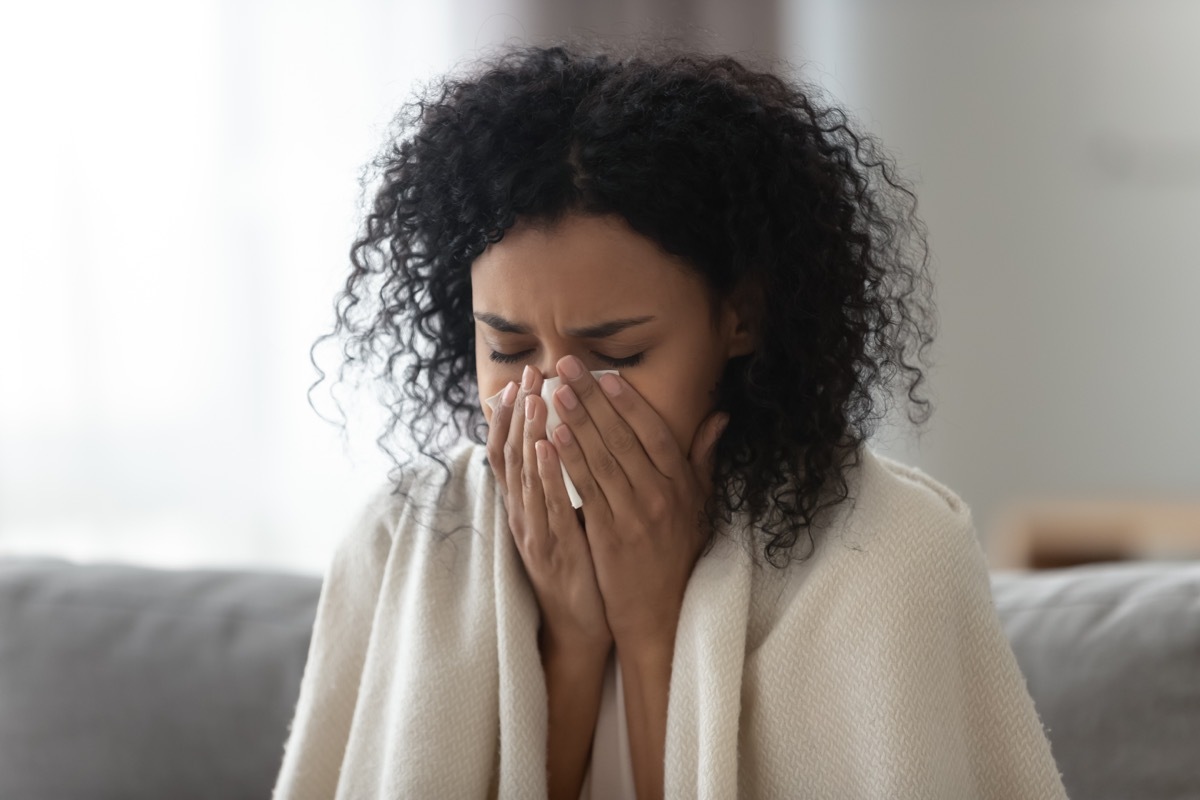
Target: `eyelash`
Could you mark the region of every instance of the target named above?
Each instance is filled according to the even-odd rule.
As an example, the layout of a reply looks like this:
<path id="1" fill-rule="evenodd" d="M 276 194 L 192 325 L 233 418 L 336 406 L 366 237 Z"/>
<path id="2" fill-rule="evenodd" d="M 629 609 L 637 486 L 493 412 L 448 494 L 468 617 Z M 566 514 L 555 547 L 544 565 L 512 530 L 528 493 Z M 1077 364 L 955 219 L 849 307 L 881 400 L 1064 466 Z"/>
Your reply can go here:
<path id="1" fill-rule="evenodd" d="M 601 359 L 611 364 L 615 367 L 632 367 L 641 363 L 645 355 L 645 351 L 629 357 L 618 359 L 596 354 Z M 531 351 L 526 350 L 520 353 L 510 355 L 491 351 L 490 357 L 492 361 L 503 363 L 514 363 L 518 361 L 525 355 Z"/>

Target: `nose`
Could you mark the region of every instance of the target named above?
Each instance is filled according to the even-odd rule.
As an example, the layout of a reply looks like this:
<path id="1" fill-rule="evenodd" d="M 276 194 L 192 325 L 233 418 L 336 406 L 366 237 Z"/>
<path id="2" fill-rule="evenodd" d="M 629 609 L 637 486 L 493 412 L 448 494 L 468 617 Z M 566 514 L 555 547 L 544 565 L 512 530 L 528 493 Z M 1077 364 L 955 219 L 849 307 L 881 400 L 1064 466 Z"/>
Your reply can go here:
<path id="1" fill-rule="evenodd" d="M 554 367 L 556 361 L 552 361 L 548 364 L 542 359 L 528 361 L 528 368 L 522 370 L 519 382 L 523 383 L 525 379 L 527 371 L 532 371 L 535 375 L 540 375 L 542 379 L 543 383 L 556 375 Z"/>
<path id="2" fill-rule="evenodd" d="M 541 360 L 535 365 L 545 381 L 557 377 L 557 365 L 560 360 L 568 355 L 573 354 L 568 350 L 557 350 L 549 353 L 545 359 Z M 580 360 L 583 361 L 583 357 L 576 355 Z"/>

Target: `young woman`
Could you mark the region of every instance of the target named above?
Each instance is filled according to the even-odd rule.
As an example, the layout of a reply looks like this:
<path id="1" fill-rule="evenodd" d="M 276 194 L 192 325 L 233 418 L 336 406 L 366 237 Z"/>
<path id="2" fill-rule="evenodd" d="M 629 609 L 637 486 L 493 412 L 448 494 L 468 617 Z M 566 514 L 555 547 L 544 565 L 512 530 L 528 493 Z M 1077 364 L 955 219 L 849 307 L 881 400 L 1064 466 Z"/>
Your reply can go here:
<path id="1" fill-rule="evenodd" d="M 876 145 L 806 86 L 729 58 L 643 47 L 625 52 L 574 45 L 511 48 L 433 86 L 399 118 L 401 129 L 377 162 L 381 176 L 330 336 L 346 334 L 342 367 L 371 368 L 392 416 L 380 446 L 404 423 L 431 463 L 402 462 L 338 548 L 325 576 L 307 662 L 274 798 L 671 797 L 1065 798 L 1046 737 L 991 603 L 989 579 L 968 506 L 944 485 L 865 446 L 898 379 L 924 424 L 931 404 L 915 394 L 935 325 L 923 232 L 911 193 Z"/>

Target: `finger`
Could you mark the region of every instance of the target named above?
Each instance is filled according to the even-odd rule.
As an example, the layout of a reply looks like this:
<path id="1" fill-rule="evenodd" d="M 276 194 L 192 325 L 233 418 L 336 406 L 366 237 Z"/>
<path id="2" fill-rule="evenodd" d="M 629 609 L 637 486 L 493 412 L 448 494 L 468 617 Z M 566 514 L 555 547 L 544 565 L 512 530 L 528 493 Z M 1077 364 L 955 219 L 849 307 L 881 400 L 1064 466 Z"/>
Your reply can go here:
<path id="1" fill-rule="evenodd" d="M 500 402 L 494 410 L 490 418 L 486 449 L 489 463 L 499 485 L 506 487 L 504 445 L 507 437 L 518 385 L 511 380 L 502 392 Z"/>
<path id="2" fill-rule="evenodd" d="M 547 440 L 542 440 L 535 443 L 539 474 L 543 487 L 549 529 L 560 541 L 569 546 L 576 543 L 586 545 L 586 540 L 575 510 L 572 506 L 562 473 L 562 466 L 555 447 Z"/>
<path id="3" fill-rule="evenodd" d="M 546 506 L 535 444 L 540 440 L 544 440 L 546 412 L 540 397 L 531 392 L 525 398 L 525 433 L 523 441 L 522 496 L 526 514 L 527 534 L 539 553 L 549 534 Z"/>
<path id="4" fill-rule="evenodd" d="M 705 495 L 711 493 L 713 486 L 713 476 L 715 467 L 716 447 L 729 421 L 729 415 L 723 411 L 713 415 L 698 428 L 690 452 L 689 461 L 701 483 Z"/>
<path id="5" fill-rule="evenodd" d="M 597 381 L 593 378 L 593 401 L 584 404 L 595 423 L 604 433 L 609 449 L 621 464 L 632 486 L 652 485 L 648 482 L 663 476 L 673 480 L 682 476 L 686 462 L 672 431 L 655 409 L 619 374 L 607 374 Z"/>
<path id="6" fill-rule="evenodd" d="M 599 487 L 610 507 L 628 507 L 633 501 L 633 487 L 621 461 L 615 456 L 614 449 L 619 450 L 627 461 L 633 462 L 641 448 L 634 432 L 611 407 L 595 379 L 576 358 L 567 355 L 557 363 L 564 386 L 555 391 L 553 399 L 559 416 L 568 427 L 575 441 L 574 453 L 559 452 L 586 508 L 588 498 L 572 470 L 573 458 L 587 463 L 587 480 Z M 577 368 L 578 377 L 569 378 L 571 363 Z M 645 467 L 637 472 L 647 475 Z"/>
<path id="7" fill-rule="evenodd" d="M 515 400 L 505 448 L 505 457 L 507 488 L 510 497 L 515 501 L 523 496 L 522 476 L 525 418 L 525 400 L 539 376 L 535 368 L 527 366 L 522 377 L 522 381 Z"/>
<path id="8" fill-rule="evenodd" d="M 556 450 L 557 460 L 561 463 L 560 472 L 565 469 L 582 502 L 581 510 L 589 526 L 594 522 L 600 525 L 610 524 L 614 515 L 608 497 L 593 476 L 588 463 L 567 423 L 561 423 L 553 430 L 550 439 Z M 596 525 L 592 525 L 592 530 L 596 529 Z"/>
<path id="9" fill-rule="evenodd" d="M 566 489 L 566 484 L 563 480 L 563 463 L 558 461 L 558 452 L 548 440 L 542 440 L 534 445 L 538 456 L 538 473 L 541 478 L 542 493 L 546 499 L 546 517 L 551 529 L 561 540 L 571 535 L 584 533 L 571 505 L 571 498 Z"/>

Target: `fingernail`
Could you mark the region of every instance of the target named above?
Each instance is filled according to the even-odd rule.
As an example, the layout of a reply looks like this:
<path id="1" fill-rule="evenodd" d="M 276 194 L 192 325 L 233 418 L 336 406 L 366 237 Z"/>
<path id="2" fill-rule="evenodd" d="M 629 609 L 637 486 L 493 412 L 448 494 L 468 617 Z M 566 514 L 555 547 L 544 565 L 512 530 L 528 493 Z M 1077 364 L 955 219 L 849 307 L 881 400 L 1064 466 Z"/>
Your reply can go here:
<path id="1" fill-rule="evenodd" d="M 501 400 L 504 405 L 511 406 L 514 404 L 517 391 L 517 383 L 510 381 L 507 385 L 503 393 Z"/>
<path id="2" fill-rule="evenodd" d="M 527 391 L 531 390 L 534 382 L 534 371 L 531 365 L 527 365 L 524 370 L 522 380 L 522 387 Z"/>
<path id="3" fill-rule="evenodd" d="M 574 410 L 578 405 L 578 401 L 576 396 L 572 389 L 568 386 L 562 386 L 556 393 L 560 401 L 568 409 Z"/>
<path id="4" fill-rule="evenodd" d="M 528 395 L 525 400 L 525 407 L 527 420 L 533 420 L 534 416 L 533 395 Z"/>
<path id="5" fill-rule="evenodd" d="M 561 424 L 554 429 L 554 435 L 559 442 L 565 445 L 570 443 L 572 440 L 572 435 L 568 427 L 564 424 Z"/>
<path id="6" fill-rule="evenodd" d="M 621 392 L 620 381 L 614 374 L 605 374 L 600 379 L 600 383 L 605 392 L 610 396 L 618 396 Z"/>
<path id="7" fill-rule="evenodd" d="M 565 377 L 569 380 L 574 380 L 578 378 L 582 375 L 582 366 L 578 359 L 573 356 L 568 356 L 562 363 L 561 369 Z"/>

